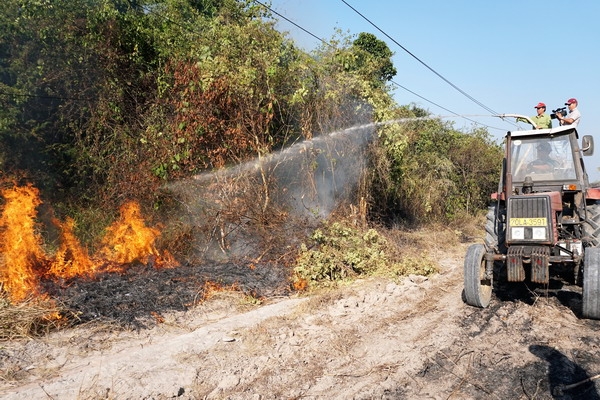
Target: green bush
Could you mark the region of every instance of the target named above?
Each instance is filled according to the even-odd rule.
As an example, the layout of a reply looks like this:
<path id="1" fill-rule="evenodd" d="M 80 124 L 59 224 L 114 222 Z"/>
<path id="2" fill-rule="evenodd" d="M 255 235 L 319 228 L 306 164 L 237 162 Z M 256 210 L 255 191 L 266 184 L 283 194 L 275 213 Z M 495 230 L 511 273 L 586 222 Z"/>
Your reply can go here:
<path id="1" fill-rule="evenodd" d="M 325 224 L 322 228 L 316 229 L 310 237 L 308 243 L 302 244 L 296 262 L 293 278 L 293 284 L 296 289 L 304 289 L 308 287 L 316 287 L 329 286 L 341 281 L 354 279 L 359 277 L 379 275 L 396 278 L 410 274 L 428 275 L 437 272 L 437 265 L 424 253 L 420 257 L 406 256 L 399 256 L 388 239 L 375 229 L 365 229 L 352 226 L 344 222 L 334 222 Z"/>

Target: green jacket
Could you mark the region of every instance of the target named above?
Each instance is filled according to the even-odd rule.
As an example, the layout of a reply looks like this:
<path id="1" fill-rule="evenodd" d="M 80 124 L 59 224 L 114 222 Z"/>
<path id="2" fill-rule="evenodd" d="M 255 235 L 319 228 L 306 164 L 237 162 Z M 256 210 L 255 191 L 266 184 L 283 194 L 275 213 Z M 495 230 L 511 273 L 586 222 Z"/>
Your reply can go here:
<path id="1" fill-rule="evenodd" d="M 533 116 L 532 115 L 531 119 L 535 124 L 534 128 L 539 129 L 551 129 L 552 127 L 552 122 L 550 116 L 544 113 L 545 114 Z M 517 122 L 528 122 L 528 121 L 522 118 L 517 118 Z"/>

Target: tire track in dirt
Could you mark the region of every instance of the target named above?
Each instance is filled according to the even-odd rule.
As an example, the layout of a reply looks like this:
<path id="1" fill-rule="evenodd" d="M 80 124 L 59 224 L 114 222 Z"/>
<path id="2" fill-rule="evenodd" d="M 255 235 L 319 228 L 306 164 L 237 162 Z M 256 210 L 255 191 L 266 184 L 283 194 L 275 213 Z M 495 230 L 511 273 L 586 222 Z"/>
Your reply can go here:
<path id="1" fill-rule="evenodd" d="M 276 315 L 284 315 L 305 299 L 289 299 L 258 308 L 243 315 L 235 315 L 201 327 L 189 333 L 176 335 L 168 334 L 161 337 L 152 337 L 142 341 L 134 341 L 135 347 L 127 347 L 115 353 L 97 354 L 80 359 L 66 361 L 57 378 L 49 379 L 42 379 L 24 386 L 7 391 L 2 395 L 11 399 L 54 398 L 58 399 L 113 398 L 170 398 L 195 379 L 194 370 L 180 361 L 186 354 L 209 349 L 222 340 L 228 340 L 225 332 L 237 329 L 243 329 Z"/>

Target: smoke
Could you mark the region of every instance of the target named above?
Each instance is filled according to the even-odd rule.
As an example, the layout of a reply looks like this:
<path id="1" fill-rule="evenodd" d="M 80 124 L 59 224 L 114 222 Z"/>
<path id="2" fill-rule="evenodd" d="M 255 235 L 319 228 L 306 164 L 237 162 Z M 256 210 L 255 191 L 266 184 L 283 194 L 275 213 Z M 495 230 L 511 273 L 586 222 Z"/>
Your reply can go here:
<path id="1" fill-rule="evenodd" d="M 266 168 L 272 171 L 279 187 L 285 195 L 281 197 L 281 203 L 287 205 L 290 212 L 297 216 L 317 216 L 325 219 L 340 203 L 350 200 L 355 190 L 366 164 L 365 152 L 368 144 L 375 136 L 375 124 L 367 124 L 353 127 L 295 145 L 276 155 L 266 163 Z"/>
<path id="2" fill-rule="evenodd" d="M 350 201 L 355 193 L 366 164 L 366 152 L 368 145 L 376 136 L 376 123 L 370 123 L 341 130 L 309 140 L 299 142 L 281 151 L 233 167 L 199 175 L 194 178 L 170 184 L 166 189 L 181 201 L 185 222 L 195 228 L 195 250 L 210 258 L 237 255 L 263 254 L 265 246 L 274 246 L 280 234 L 288 235 L 295 231 L 293 224 L 313 225 L 331 214 L 339 204 Z M 257 225 L 268 226 L 271 235 L 260 234 Z"/>

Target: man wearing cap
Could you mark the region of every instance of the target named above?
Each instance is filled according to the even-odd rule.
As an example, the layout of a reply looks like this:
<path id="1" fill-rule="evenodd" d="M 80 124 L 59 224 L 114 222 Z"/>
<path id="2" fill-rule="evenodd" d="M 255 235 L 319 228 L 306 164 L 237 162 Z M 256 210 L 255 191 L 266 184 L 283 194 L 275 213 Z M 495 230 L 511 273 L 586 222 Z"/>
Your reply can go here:
<path id="1" fill-rule="evenodd" d="M 569 125 L 573 127 L 577 127 L 581 117 L 579 110 L 577 109 L 578 103 L 577 99 L 573 98 L 569 98 L 565 104 L 569 110 L 568 116 L 564 117 L 559 113 L 557 113 L 557 118 L 559 121 L 560 125 Z"/>
<path id="2" fill-rule="evenodd" d="M 539 102 L 534 108 L 536 109 L 537 115 L 530 118 L 535 123 L 534 128 L 537 129 L 552 129 L 552 122 L 550 117 L 547 113 L 545 115 L 546 107 L 545 103 Z M 522 118 L 517 118 L 517 122 L 530 122 Z"/>

